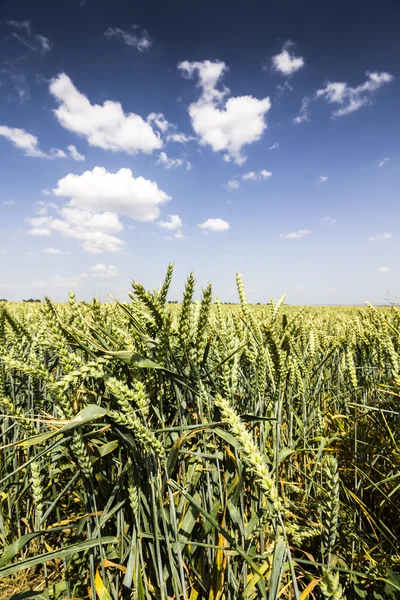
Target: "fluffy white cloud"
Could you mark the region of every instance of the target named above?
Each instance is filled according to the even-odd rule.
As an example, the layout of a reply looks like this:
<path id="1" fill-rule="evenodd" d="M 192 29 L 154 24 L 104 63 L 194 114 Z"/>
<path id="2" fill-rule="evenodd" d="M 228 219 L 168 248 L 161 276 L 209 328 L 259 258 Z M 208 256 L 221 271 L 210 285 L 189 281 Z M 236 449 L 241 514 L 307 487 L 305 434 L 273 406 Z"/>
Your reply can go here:
<path id="1" fill-rule="evenodd" d="M 381 161 L 380 162 L 378 166 L 381 168 L 391 159 L 388 157 L 387 157 L 385 158 Z"/>
<path id="2" fill-rule="evenodd" d="M 48 254 L 57 255 L 70 254 L 70 252 L 68 251 L 63 251 L 59 249 L 50 247 L 42 249 L 44 250 L 41 251 Z"/>
<path id="3" fill-rule="evenodd" d="M 68 148 L 69 153 L 72 159 L 76 161 L 85 161 L 85 156 L 79 153 L 75 146 L 73 145 L 69 145 Z"/>
<path id="4" fill-rule="evenodd" d="M 119 275 L 119 270 L 116 266 L 111 264 L 107 265 L 102 263 L 99 263 L 90 268 L 90 273 L 95 276 L 106 278 L 115 277 Z"/>
<path id="5" fill-rule="evenodd" d="M 108 28 L 104 34 L 107 39 L 110 39 L 114 37 L 127 45 L 135 48 L 141 52 L 147 51 L 151 47 L 152 42 L 147 31 L 144 29 L 138 33 L 135 33 L 139 30 L 137 25 L 132 25 L 131 28 L 134 31 L 125 31 L 119 28 Z"/>
<path id="6" fill-rule="evenodd" d="M 267 149 L 270 150 L 271 150 L 279 148 L 279 142 L 276 142 Z"/>
<path id="7" fill-rule="evenodd" d="M 273 66 L 276 71 L 282 74 L 287 76 L 291 75 L 303 67 L 305 63 L 303 57 L 297 57 L 293 54 L 289 52 L 288 48 L 293 45 L 291 42 L 286 42 L 280 54 L 273 56 L 272 61 Z"/>
<path id="8" fill-rule="evenodd" d="M 228 230 L 230 227 L 228 222 L 222 219 L 218 218 L 210 218 L 203 222 L 204 223 L 199 224 L 199 227 L 205 230 L 213 232 L 220 232 Z"/>
<path id="9" fill-rule="evenodd" d="M 240 184 L 238 180 L 233 178 L 230 181 L 229 179 L 227 186 L 230 191 L 231 191 L 240 187 Z"/>
<path id="10" fill-rule="evenodd" d="M 318 183 L 326 183 L 328 180 L 328 176 L 322 175 L 321 175 L 318 181 L 320 182 Z"/>
<path id="11" fill-rule="evenodd" d="M 155 125 L 162 133 L 166 133 L 169 128 L 173 127 L 173 125 L 166 120 L 163 113 L 154 113 L 154 112 L 149 114 L 147 118 L 147 122 L 151 124 L 153 121 Z"/>
<path id="12" fill-rule="evenodd" d="M 192 136 L 187 136 L 183 133 L 175 132 L 176 133 L 171 133 L 166 136 L 166 141 L 168 142 L 183 143 L 196 139 Z"/>
<path id="13" fill-rule="evenodd" d="M 157 165 L 163 165 L 166 169 L 177 168 L 182 166 L 186 163 L 186 170 L 190 170 L 191 168 L 191 163 L 188 161 L 184 161 L 183 159 L 171 158 L 164 152 L 160 152 L 159 157 L 157 163 Z"/>
<path id="14" fill-rule="evenodd" d="M 366 239 L 368 239 L 368 241 L 372 242 L 380 240 L 385 240 L 389 239 L 393 237 L 391 233 L 385 232 L 385 233 L 374 235 L 376 236 L 370 236 Z"/>
<path id="15" fill-rule="evenodd" d="M 179 215 L 168 215 L 169 219 L 166 221 L 158 221 L 157 223 L 160 227 L 171 230 L 180 229 L 182 226 L 182 221 Z"/>
<path id="16" fill-rule="evenodd" d="M 6 21 L 6 25 L 22 33 L 11 32 L 11 36 L 18 40 L 23 45 L 33 51 L 37 51 L 43 53 L 43 54 L 51 50 L 51 44 L 48 38 L 35 32 L 30 21 L 18 21 L 10 19 Z"/>
<path id="17" fill-rule="evenodd" d="M 40 216 L 27 219 L 31 227 L 28 233 L 35 236 L 49 236 L 57 234 L 77 240 L 87 252 L 94 254 L 105 252 L 120 252 L 124 243 L 116 234 L 124 230 L 118 214 L 125 215 L 139 221 L 153 221 L 159 216 L 159 205 L 168 200 L 169 196 L 159 189 L 156 183 L 142 177 L 134 178 L 130 169 L 121 169 L 116 173 L 109 173 L 102 167 L 96 167 L 91 171 L 87 171 L 80 175 L 70 174 L 59 180 L 57 186 L 52 192 L 56 196 L 69 198 L 67 203 L 59 209 L 55 204 L 41 201 L 39 211 Z M 47 215 L 48 208 L 56 211 L 57 216 Z"/>
<path id="18" fill-rule="evenodd" d="M 49 159 L 60 158 L 65 158 L 66 154 L 63 150 L 51 148 L 50 153 L 46 153 L 41 150 L 39 146 L 39 142 L 37 137 L 29 133 L 23 129 L 4 126 L 0 126 L 0 136 L 12 142 L 13 145 L 24 152 L 25 156 L 32 157 L 37 157 Z"/>
<path id="19" fill-rule="evenodd" d="M 383 273 L 390 273 L 391 271 L 391 269 L 385 266 L 377 268 L 377 271 Z"/>
<path id="20" fill-rule="evenodd" d="M 311 234 L 311 230 L 305 230 L 301 229 L 295 232 L 290 232 L 286 234 L 280 234 L 280 238 L 281 237 L 289 239 L 299 239 Z"/>
<path id="21" fill-rule="evenodd" d="M 242 175 L 241 178 L 242 181 L 260 181 L 265 180 L 272 176 L 272 172 L 264 169 L 259 172 L 251 171 Z M 231 191 L 240 187 L 240 183 L 237 176 L 228 181 L 227 187 Z"/>
<path id="22" fill-rule="evenodd" d="M 297 124 L 301 124 L 301 123 L 309 121 L 310 113 L 309 108 L 311 100 L 311 98 L 307 96 L 305 96 L 302 100 L 299 115 L 293 119 L 294 123 Z"/>
<path id="23" fill-rule="evenodd" d="M 264 169 L 257 173 L 253 171 L 247 173 L 242 176 L 242 180 L 247 181 L 247 180 L 258 181 L 267 179 L 272 176 L 272 172 L 268 171 Z"/>
<path id="24" fill-rule="evenodd" d="M 68 206 L 66 206 L 59 211 L 61 218 L 56 218 L 52 216 L 47 216 L 26 219 L 31 224 L 31 228 L 28 233 L 35 236 L 50 236 L 54 233 L 58 233 L 65 237 L 69 237 L 75 239 L 80 242 L 85 251 L 92 254 L 99 254 L 103 252 L 120 252 L 124 242 L 113 234 L 123 231 L 123 227 L 116 214 L 107 212 L 101 213 L 96 213 Z"/>
<path id="25" fill-rule="evenodd" d="M 54 112 L 61 125 L 66 129 L 86 138 L 90 145 L 113 151 L 123 151 L 133 155 L 139 151 L 150 153 L 154 150 L 162 147 L 162 139 L 142 117 L 134 113 L 125 114 L 120 103 L 113 101 L 106 101 L 103 105 L 91 104 L 88 98 L 77 89 L 71 80 L 66 74 L 62 73 L 52 80 L 49 87 L 50 92 L 60 105 Z"/>
<path id="26" fill-rule="evenodd" d="M 325 88 L 317 90 L 315 97 L 319 98 L 323 97 L 330 103 L 342 106 L 331 114 L 336 117 L 343 116 L 356 111 L 365 105 L 370 104 L 371 95 L 386 83 L 390 83 L 394 79 L 392 75 L 386 72 L 366 72 L 367 79 L 364 83 L 356 87 L 351 87 L 347 82 L 328 82 Z"/>
<path id="27" fill-rule="evenodd" d="M 134 178 L 131 169 L 122 168 L 116 173 L 110 173 L 103 167 L 96 167 L 91 171 L 86 171 L 81 175 L 70 174 L 59 180 L 57 186 L 53 191 L 55 196 L 71 198 L 70 206 L 93 211 L 108 211 L 125 215 L 139 221 L 153 221 L 159 216 L 159 206 L 171 198 L 158 187 L 156 183 L 141 176 Z"/>
<path id="28" fill-rule="evenodd" d="M 321 219 L 321 222 L 324 222 L 328 224 L 329 225 L 333 225 L 337 223 L 337 221 L 336 219 L 329 216 L 328 216 Z"/>
<path id="29" fill-rule="evenodd" d="M 230 97 L 226 100 L 229 90 L 225 87 L 220 91 L 216 86 L 228 69 L 224 62 L 207 60 L 202 62 L 195 62 L 183 61 L 177 66 L 185 77 L 192 78 L 197 73 L 202 91 L 200 98 L 189 106 L 189 112 L 193 128 L 200 138 L 200 144 L 205 145 L 210 145 L 215 152 L 223 152 L 226 160 L 233 160 L 238 164 L 245 162 L 246 157 L 242 152 L 243 147 L 260 139 L 267 126 L 265 117 L 271 106 L 270 98 L 266 97 L 260 100 L 251 96 Z"/>

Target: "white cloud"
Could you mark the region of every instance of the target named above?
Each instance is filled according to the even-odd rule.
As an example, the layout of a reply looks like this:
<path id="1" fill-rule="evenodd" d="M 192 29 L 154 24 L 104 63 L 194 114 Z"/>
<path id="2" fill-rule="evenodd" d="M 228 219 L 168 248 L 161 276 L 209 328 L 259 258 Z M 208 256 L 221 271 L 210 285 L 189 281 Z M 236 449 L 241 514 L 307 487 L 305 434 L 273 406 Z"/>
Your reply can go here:
<path id="1" fill-rule="evenodd" d="M 81 274 L 76 276 L 68 276 L 68 277 L 57 275 L 53 277 L 49 281 L 37 279 L 29 283 L 29 287 L 45 288 L 46 289 L 50 287 L 64 287 L 70 289 L 76 288 L 81 286 L 82 279 L 88 278 L 86 273 Z"/>
<path id="2" fill-rule="evenodd" d="M 144 29 L 138 33 L 134 33 L 138 30 L 138 25 L 132 25 L 131 28 L 134 31 L 125 31 L 119 28 L 108 28 L 104 34 L 107 39 L 115 37 L 120 41 L 131 47 L 135 48 L 141 52 L 147 51 L 151 47 L 152 42 L 147 31 Z"/>
<path id="3" fill-rule="evenodd" d="M 335 103 L 342 106 L 331 114 L 336 117 L 343 116 L 351 113 L 370 103 L 371 95 L 386 83 L 390 83 L 394 79 L 392 75 L 386 72 L 366 72 L 367 79 L 364 83 L 354 88 L 345 82 L 328 82 L 325 88 L 317 90 L 315 97 L 317 98 L 324 97 L 330 103 Z"/>
<path id="4" fill-rule="evenodd" d="M 65 158 L 66 154 L 63 150 L 51 148 L 50 153 L 46 153 L 41 150 L 39 146 L 39 142 L 37 137 L 29 133 L 23 129 L 4 126 L 0 126 L 0 135 L 12 142 L 15 147 L 23 151 L 25 156 L 32 157 L 37 157 L 49 159 L 60 158 Z"/>
<path id="5" fill-rule="evenodd" d="M 309 121 L 310 113 L 309 108 L 311 100 L 311 98 L 307 96 L 305 96 L 302 100 L 299 115 L 293 119 L 294 123 L 296 124 L 300 124 L 304 122 L 308 122 Z"/>
<path id="6" fill-rule="evenodd" d="M 6 200 L 1 202 L 5 206 L 12 206 L 16 203 L 12 200 Z"/>
<path id="7" fill-rule="evenodd" d="M 336 219 L 329 216 L 327 216 L 323 218 L 322 217 L 321 222 L 327 223 L 329 225 L 333 225 L 337 223 L 337 221 Z"/>
<path id="8" fill-rule="evenodd" d="M 318 183 L 326 183 L 328 180 L 328 176 L 322 175 L 321 175 L 318 181 L 320 182 Z"/>
<path id="9" fill-rule="evenodd" d="M 368 239 L 368 241 L 372 242 L 380 240 L 385 240 L 389 239 L 393 237 L 391 233 L 385 232 L 385 233 L 374 235 L 376 236 L 370 236 L 366 239 Z"/>
<path id="10" fill-rule="evenodd" d="M 119 270 L 116 266 L 111 264 L 107 265 L 102 263 L 99 263 L 90 268 L 90 273 L 95 276 L 107 278 L 119 276 Z"/>
<path id="11" fill-rule="evenodd" d="M 182 133 L 177 132 L 175 133 L 171 133 L 166 136 L 166 142 L 184 143 L 196 139 L 192 136 L 186 136 L 186 135 Z"/>
<path id="12" fill-rule="evenodd" d="M 85 156 L 79 153 L 75 146 L 73 145 L 69 145 L 68 148 L 69 153 L 71 157 L 73 160 L 78 161 L 85 161 Z"/>
<path id="13" fill-rule="evenodd" d="M 276 142 L 267 149 L 270 150 L 271 150 L 279 148 L 279 142 Z"/>
<path id="14" fill-rule="evenodd" d="M 272 172 L 264 169 L 259 172 L 251 171 L 242 175 L 241 178 L 242 181 L 260 181 L 265 180 L 272 176 Z M 237 176 L 228 181 L 227 187 L 231 191 L 240 187 L 240 183 Z"/>
<path id="15" fill-rule="evenodd" d="M 246 181 L 247 180 L 258 181 L 267 179 L 272 176 L 272 172 L 268 171 L 264 169 L 257 173 L 253 171 L 247 173 L 242 176 L 242 180 Z"/>
<path id="16" fill-rule="evenodd" d="M 297 57 L 289 52 L 288 49 L 292 44 L 291 42 L 286 42 L 280 54 L 273 56 L 272 61 L 273 66 L 276 71 L 282 74 L 287 76 L 291 75 L 303 67 L 305 63 L 303 57 Z"/>
<path id="17" fill-rule="evenodd" d="M 177 168 L 182 166 L 186 163 L 186 169 L 189 170 L 191 169 L 191 164 L 189 161 L 185 161 L 181 159 L 169 158 L 165 152 L 160 152 L 158 160 L 156 164 L 159 165 L 159 164 L 163 165 L 166 169 Z"/>
<path id="18" fill-rule="evenodd" d="M 125 229 L 119 219 L 118 213 L 140 221 L 153 221 L 159 216 L 159 205 L 170 199 L 155 183 L 142 177 L 134 178 L 130 169 L 121 169 L 116 173 L 108 173 L 104 167 L 96 167 L 91 171 L 87 171 L 80 175 L 70 174 L 59 180 L 57 186 L 52 192 L 56 196 L 69 198 L 67 204 L 59 208 L 54 203 L 40 202 L 39 217 L 27 219 L 31 227 L 27 233 L 36 236 L 50 236 L 57 234 L 77 240 L 86 252 L 97 254 L 104 252 L 120 252 L 124 243 L 116 234 Z M 46 214 L 49 207 L 57 212 L 57 217 Z"/>
<path id="19" fill-rule="evenodd" d="M 228 222 L 222 219 L 218 218 L 210 218 L 203 222 L 204 223 L 199 224 L 199 227 L 205 230 L 213 232 L 220 232 L 228 230 L 230 227 Z"/>
<path id="20" fill-rule="evenodd" d="M 52 195 L 52 192 L 50 190 L 46 189 L 42 189 L 41 192 L 44 195 Z"/>
<path id="21" fill-rule="evenodd" d="M 41 251 L 48 254 L 59 255 L 70 254 L 70 252 L 68 251 L 63 251 L 59 249 L 50 247 L 42 249 L 44 250 Z"/>
<path id="22" fill-rule="evenodd" d="M 14 32 L 10 35 L 26 47 L 33 51 L 37 51 L 43 54 L 51 50 L 51 44 L 48 38 L 35 32 L 30 21 L 18 21 L 11 19 L 6 21 L 7 25 L 21 32 L 21 33 Z"/>
<path id="23" fill-rule="evenodd" d="M 179 240 L 185 239 L 185 237 L 183 233 L 180 230 L 176 232 L 173 237 L 176 239 L 181 239 Z"/>
<path id="24" fill-rule="evenodd" d="M 89 145 L 113 151 L 123 151 L 131 154 L 135 154 L 140 151 L 150 153 L 154 150 L 162 147 L 162 141 L 160 137 L 144 119 L 135 113 L 125 114 L 120 103 L 109 100 L 102 105 L 90 103 L 89 99 L 76 88 L 71 80 L 66 74 L 62 73 L 52 80 L 49 87 L 50 92 L 60 105 L 54 112 L 61 125 L 66 129 L 86 138 Z"/>
<path id="25" fill-rule="evenodd" d="M 381 168 L 382 167 L 391 159 L 388 157 L 387 157 L 385 158 L 380 162 L 378 166 Z"/>
<path id="26" fill-rule="evenodd" d="M 289 239 L 299 239 L 311 234 L 311 230 L 305 230 L 301 229 L 295 232 L 290 232 L 286 234 L 280 234 L 280 238 L 281 237 Z"/>
<path id="27" fill-rule="evenodd" d="M 120 252 L 124 242 L 113 234 L 123 231 L 123 227 L 118 218 L 118 215 L 109 212 L 97 213 L 68 206 L 66 206 L 59 210 L 61 218 L 56 218 L 52 216 L 48 216 L 32 218 L 27 219 L 31 226 L 27 233 L 34 236 L 51 236 L 55 233 L 61 234 L 64 237 L 69 237 L 77 240 L 82 246 L 85 251 L 92 254 L 99 254 L 103 252 Z"/>
<path id="28" fill-rule="evenodd" d="M 233 159 L 237 164 L 245 163 L 246 157 L 242 152 L 244 146 L 260 139 L 267 126 L 265 117 L 271 106 L 270 98 L 266 97 L 260 100 L 249 95 L 225 99 L 230 90 L 224 86 L 222 90 L 218 90 L 216 86 L 228 69 L 224 62 L 207 60 L 202 62 L 195 62 L 183 61 L 177 67 L 186 78 L 193 78 L 197 72 L 199 79 L 198 85 L 203 89 L 200 98 L 189 106 L 189 112 L 193 128 L 199 136 L 201 145 L 210 145 L 214 152 L 223 152 L 225 160 L 229 161 Z"/>
<path id="29" fill-rule="evenodd" d="M 139 221 L 153 221 L 159 216 L 159 206 L 171 198 L 158 187 L 156 183 L 141 176 L 134 178 L 130 169 L 122 168 L 116 173 L 110 173 L 103 167 L 96 167 L 91 171 L 86 171 L 81 175 L 70 174 L 59 180 L 57 186 L 53 191 L 54 196 L 71 198 L 69 206 L 92 211 L 108 211 L 125 215 Z"/>
<path id="30" fill-rule="evenodd" d="M 377 270 L 378 272 L 385 273 L 390 273 L 391 271 L 391 269 L 385 266 L 381 267 L 378 267 Z"/>
<path id="31" fill-rule="evenodd" d="M 168 221 L 158 221 L 157 223 L 160 227 L 165 228 L 171 230 L 180 229 L 182 226 L 182 221 L 179 215 L 168 215 L 169 219 Z"/>
<path id="32" fill-rule="evenodd" d="M 233 178 L 230 180 L 229 180 L 227 185 L 229 190 L 231 191 L 240 187 L 240 184 L 238 180 Z"/>
<path id="33" fill-rule="evenodd" d="M 148 114 L 147 121 L 149 123 L 154 123 L 159 130 L 163 133 L 166 133 L 169 128 L 173 127 L 173 125 L 166 120 L 163 114 L 164 113 L 153 113 L 155 112 Z"/>

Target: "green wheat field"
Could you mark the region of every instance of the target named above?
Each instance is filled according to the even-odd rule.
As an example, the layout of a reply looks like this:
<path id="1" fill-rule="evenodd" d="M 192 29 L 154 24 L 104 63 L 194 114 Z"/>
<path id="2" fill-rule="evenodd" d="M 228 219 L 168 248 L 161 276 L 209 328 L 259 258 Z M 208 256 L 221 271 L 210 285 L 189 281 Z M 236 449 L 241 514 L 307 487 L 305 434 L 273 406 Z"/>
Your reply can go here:
<path id="1" fill-rule="evenodd" d="M 400 313 L 395 307 L 287 308 L 283 298 L 262 306 L 248 306 L 241 276 L 237 277 L 238 305 L 222 305 L 213 297 L 211 285 L 202 291 L 202 300 L 194 302 L 195 278 L 190 274 L 180 305 L 166 302 L 173 269 L 170 264 L 162 288 L 148 292 L 138 283 L 133 283 L 129 302 L 79 302 L 71 292 L 68 303 L 55 305 L 47 297 L 43 303 L 0 304 L 0 409 L 1 413 L 0 490 L 0 599 L 143 599 L 166 600 L 385 599 L 400 598 Z"/>

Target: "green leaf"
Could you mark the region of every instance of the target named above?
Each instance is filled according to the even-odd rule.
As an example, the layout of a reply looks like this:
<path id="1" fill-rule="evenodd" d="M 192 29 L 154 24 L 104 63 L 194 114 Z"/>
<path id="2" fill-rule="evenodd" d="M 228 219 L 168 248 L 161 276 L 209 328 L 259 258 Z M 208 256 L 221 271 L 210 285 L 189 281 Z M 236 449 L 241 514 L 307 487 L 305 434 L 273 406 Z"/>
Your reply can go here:
<path id="1" fill-rule="evenodd" d="M 114 544 L 118 544 L 118 538 L 112 537 L 104 537 L 100 539 L 91 539 L 65 547 L 61 549 L 53 551 L 26 559 L 4 568 L 0 568 L 0 578 L 6 577 L 45 562 L 67 557 L 72 555 L 100 545 Z"/>

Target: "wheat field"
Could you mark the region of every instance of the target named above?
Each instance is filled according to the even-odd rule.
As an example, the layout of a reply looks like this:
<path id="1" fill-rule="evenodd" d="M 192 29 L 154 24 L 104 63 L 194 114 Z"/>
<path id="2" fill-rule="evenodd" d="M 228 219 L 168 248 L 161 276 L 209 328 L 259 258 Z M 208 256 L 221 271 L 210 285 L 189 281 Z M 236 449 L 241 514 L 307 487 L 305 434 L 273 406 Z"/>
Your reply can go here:
<path id="1" fill-rule="evenodd" d="M 201 301 L 194 302 L 195 278 L 189 275 L 181 305 L 169 305 L 167 297 L 173 269 L 171 264 L 161 289 L 148 291 L 134 281 L 128 303 L 79 302 L 71 292 L 68 303 L 55 305 L 48 298 L 41 304 L 0 304 L 0 405 L 1 409 L 0 494 L 0 597 L 15 599 L 131 599 L 184 600 L 400 598 L 400 312 L 395 308 L 293 308 L 284 305 L 284 298 L 259 307 L 248 306 L 241 276 L 237 277 L 239 305 L 226 307 L 213 297 L 211 285 L 203 289 Z"/>

